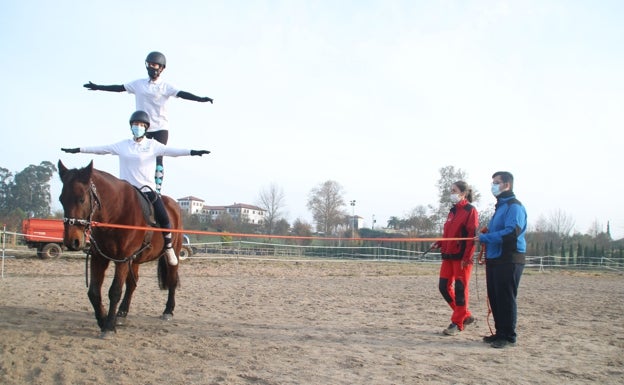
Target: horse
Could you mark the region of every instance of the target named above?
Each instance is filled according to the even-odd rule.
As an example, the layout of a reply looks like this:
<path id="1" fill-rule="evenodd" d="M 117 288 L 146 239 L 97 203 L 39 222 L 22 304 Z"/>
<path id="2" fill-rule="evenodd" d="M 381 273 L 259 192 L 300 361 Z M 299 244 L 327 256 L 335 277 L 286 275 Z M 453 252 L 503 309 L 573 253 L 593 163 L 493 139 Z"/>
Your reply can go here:
<path id="1" fill-rule="evenodd" d="M 90 280 L 88 287 L 88 297 L 94 309 L 97 323 L 101 330 L 101 337 L 106 338 L 116 333 L 116 325 L 123 325 L 128 313 L 133 293 L 137 286 L 139 275 L 139 266 L 143 263 L 158 259 L 158 274 L 159 286 L 161 290 L 168 289 L 168 298 L 161 319 L 172 320 L 175 306 L 175 293 L 179 283 L 178 265 L 172 266 L 168 264 L 164 255 L 164 240 L 160 232 L 133 228 L 149 226 L 141 207 L 141 197 L 131 184 L 103 171 L 95 169 L 92 160 L 86 167 L 78 169 L 69 169 L 59 160 L 58 165 L 59 173 L 63 186 L 59 199 L 64 210 L 64 245 L 71 250 L 82 250 L 88 247 L 87 258 L 91 254 Z M 177 203 L 170 197 L 162 196 L 173 229 L 181 229 L 182 225 L 180 209 Z M 109 307 L 107 313 L 102 302 L 101 291 L 106 270 L 112 261 L 115 266 L 114 278 L 109 290 Z M 172 232 L 174 253 L 178 256 L 182 245 L 182 233 Z M 124 282 L 126 291 L 117 311 L 117 306 L 121 298 Z M 111 226 L 97 226 L 97 222 Z"/>

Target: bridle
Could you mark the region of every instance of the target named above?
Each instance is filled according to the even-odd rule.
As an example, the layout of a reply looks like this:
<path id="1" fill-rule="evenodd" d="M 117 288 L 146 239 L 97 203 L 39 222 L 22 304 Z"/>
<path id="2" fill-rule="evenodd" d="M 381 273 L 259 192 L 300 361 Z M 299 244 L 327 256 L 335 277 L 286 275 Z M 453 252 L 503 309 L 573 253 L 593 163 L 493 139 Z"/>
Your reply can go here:
<path id="1" fill-rule="evenodd" d="M 64 223 L 70 226 L 83 226 L 83 237 L 86 237 L 89 233 L 89 238 L 92 242 L 93 240 L 90 234 L 91 234 L 91 225 L 93 214 L 95 213 L 96 209 L 101 208 L 101 202 L 97 194 L 96 186 L 91 179 L 89 187 L 89 197 L 90 213 L 86 219 L 80 218 L 76 218 L 64 217 L 63 220 Z"/>
<path id="2" fill-rule="evenodd" d="M 115 263 L 121 263 L 130 262 L 136 258 L 140 253 L 152 245 L 149 243 L 145 244 L 130 256 L 122 259 L 115 258 L 108 255 L 102 251 L 92 234 L 92 217 L 96 210 L 102 206 L 100 198 L 98 196 L 96 187 L 92 180 L 91 180 L 89 184 L 90 208 L 90 213 L 86 219 L 80 218 L 72 218 L 64 217 L 63 222 L 71 226 L 83 226 L 83 237 L 88 238 L 91 246 L 93 248 L 103 257 Z M 91 253 L 91 248 L 84 250 L 88 257 Z"/>

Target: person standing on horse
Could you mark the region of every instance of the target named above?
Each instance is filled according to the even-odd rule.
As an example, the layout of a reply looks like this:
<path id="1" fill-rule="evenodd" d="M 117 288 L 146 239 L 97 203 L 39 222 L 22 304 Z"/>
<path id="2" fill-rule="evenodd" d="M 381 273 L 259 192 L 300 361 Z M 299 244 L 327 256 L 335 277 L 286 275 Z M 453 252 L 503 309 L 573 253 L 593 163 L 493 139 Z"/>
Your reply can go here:
<path id="1" fill-rule="evenodd" d="M 155 192 L 155 183 L 151 175 L 156 163 L 157 156 L 200 156 L 211 153 L 206 150 L 195 150 L 181 149 L 168 147 L 155 140 L 146 137 L 147 130 L 150 126 L 150 119 L 148 113 L 139 110 L 133 113 L 129 120 L 133 138 L 109 145 L 74 148 L 60 148 L 67 153 L 77 153 L 110 154 L 119 156 L 120 178 L 128 182 L 143 192 L 153 204 L 156 220 L 162 228 L 171 229 L 169 217 L 159 193 Z M 173 266 L 178 265 L 178 259 L 172 247 L 172 232 L 163 232 L 165 243 L 165 253 L 168 263 Z"/>
<path id="2" fill-rule="evenodd" d="M 147 112 L 150 117 L 150 125 L 146 134 L 147 138 L 154 139 L 163 144 L 167 145 L 169 125 L 166 103 L 170 97 L 177 97 L 192 101 L 213 103 L 213 99 L 206 97 L 200 97 L 185 91 L 182 91 L 160 79 L 160 75 L 166 67 L 166 58 L 164 54 L 155 51 L 149 53 L 146 58 L 145 63 L 149 78 L 139 79 L 120 85 L 98 85 L 91 82 L 82 85 L 90 90 L 97 90 L 115 92 L 127 92 L 135 95 L 136 109 Z M 155 170 L 155 177 L 156 191 L 160 193 L 164 176 L 163 160 L 159 155 Z"/>

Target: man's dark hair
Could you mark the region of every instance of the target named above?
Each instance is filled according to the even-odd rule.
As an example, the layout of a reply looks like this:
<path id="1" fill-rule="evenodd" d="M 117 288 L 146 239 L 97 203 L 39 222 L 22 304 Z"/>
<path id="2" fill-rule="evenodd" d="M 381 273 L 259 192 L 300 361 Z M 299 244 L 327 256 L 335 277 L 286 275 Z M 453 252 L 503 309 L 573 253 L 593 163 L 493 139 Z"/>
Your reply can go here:
<path id="1" fill-rule="evenodd" d="M 510 185 L 510 189 L 513 190 L 513 185 L 514 179 L 513 175 L 509 172 L 505 171 L 497 171 L 499 172 L 495 172 L 492 176 L 492 178 L 499 176 L 502 181 L 502 182 L 511 184 Z"/>

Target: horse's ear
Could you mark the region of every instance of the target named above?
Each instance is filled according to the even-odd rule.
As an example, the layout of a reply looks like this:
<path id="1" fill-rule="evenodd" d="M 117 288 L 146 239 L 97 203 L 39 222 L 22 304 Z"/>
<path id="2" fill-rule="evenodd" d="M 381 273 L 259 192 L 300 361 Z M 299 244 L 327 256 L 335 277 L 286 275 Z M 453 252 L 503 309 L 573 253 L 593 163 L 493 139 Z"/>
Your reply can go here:
<path id="1" fill-rule="evenodd" d="M 65 176 L 68 170 L 59 158 L 58 165 L 59 175 L 62 181 L 64 180 L 64 176 Z"/>
<path id="2" fill-rule="evenodd" d="M 86 183 L 90 180 L 92 175 L 93 169 L 93 159 L 88 165 L 83 168 L 79 170 L 79 174 L 78 177 L 81 182 Z"/>

